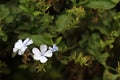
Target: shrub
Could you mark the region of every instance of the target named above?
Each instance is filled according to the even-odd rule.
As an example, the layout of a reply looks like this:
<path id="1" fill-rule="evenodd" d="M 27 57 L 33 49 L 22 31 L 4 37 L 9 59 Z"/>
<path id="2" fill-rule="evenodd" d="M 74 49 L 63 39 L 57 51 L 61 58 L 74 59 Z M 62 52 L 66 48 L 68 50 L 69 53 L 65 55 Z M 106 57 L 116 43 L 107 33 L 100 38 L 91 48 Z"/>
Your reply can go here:
<path id="1" fill-rule="evenodd" d="M 28 79 L 33 80 L 41 80 L 39 79 L 46 80 L 120 80 L 120 53 L 119 55 L 120 49 L 120 11 L 119 13 L 120 1 L 118 0 L 9 0 L 7 1 L 0 1 L 0 58 L 1 56 L 0 65 L 0 72 L 1 76 L 0 76 L 2 80 L 24 80 Z M 33 42 L 28 43 L 30 38 Z M 40 55 L 36 53 L 43 53 L 44 50 L 44 55 L 42 54 Z M 43 47 L 38 50 L 41 45 Z M 26 39 L 27 43 L 24 41 L 22 41 Z M 44 56 L 45 59 L 40 58 Z"/>

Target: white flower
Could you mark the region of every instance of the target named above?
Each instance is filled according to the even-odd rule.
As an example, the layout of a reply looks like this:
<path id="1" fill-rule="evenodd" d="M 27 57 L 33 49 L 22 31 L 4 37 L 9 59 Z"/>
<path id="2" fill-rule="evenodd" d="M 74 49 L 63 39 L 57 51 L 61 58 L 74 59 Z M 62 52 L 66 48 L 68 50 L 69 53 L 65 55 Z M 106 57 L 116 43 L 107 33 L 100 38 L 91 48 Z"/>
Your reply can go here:
<path id="1" fill-rule="evenodd" d="M 33 56 L 34 59 L 36 60 L 40 60 L 41 63 L 43 63 L 47 62 L 48 58 L 47 60 L 47 57 L 52 57 L 53 54 L 51 50 L 47 50 L 47 45 L 44 45 L 44 44 L 40 46 L 40 50 L 36 48 L 33 48 L 32 51 L 34 55 Z"/>
<path id="2" fill-rule="evenodd" d="M 57 44 L 53 44 L 53 47 L 49 47 L 49 50 L 53 51 L 51 52 L 56 52 L 58 50 L 58 46 L 55 45 Z"/>
<path id="3" fill-rule="evenodd" d="M 13 50 L 13 52 L 18 52 L 19 55 L 23 55 L 23 54 L 27 48 L 27 46 L 33 43 L 34 42 L 30 39 L 29 38 L 25 39 L 22 43 L 22 40 L 20 38 L 15 44 Z"/>

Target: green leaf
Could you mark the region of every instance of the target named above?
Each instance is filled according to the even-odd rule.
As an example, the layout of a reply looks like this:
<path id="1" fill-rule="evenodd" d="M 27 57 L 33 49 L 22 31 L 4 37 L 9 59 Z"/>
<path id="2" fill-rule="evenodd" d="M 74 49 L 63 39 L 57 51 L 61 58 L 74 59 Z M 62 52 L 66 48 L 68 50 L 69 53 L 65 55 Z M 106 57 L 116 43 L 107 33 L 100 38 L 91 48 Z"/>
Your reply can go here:
<path id="1" fill-rule="evenodd" d="M 11 23 L 13 21 L 14 17 L 13 16 L 9 16 L 5 19 L 6 23 Z"/>
<path id="2" fill-rule="evenodd" d="M 95 51 L 101 51 L 102 48 L 100 44 L 100 35 L 97 33 L 93 33 L 89 39 L 88 45 L 90 49 L 94 50 Z"/>
<path id="3" fill-rule="evenodd" d="M 107 69 L 104 71 L 103 78 L 103 80 L 116 80 L 119 76 L 120 75 L 110 73 Z"/>
<path id="4" fill-rule="evenodd" d="M 20 34 L 19 37 L 20 39 L 24 39 L 28 37 L 32 38 L 31 37 L 31 34 L 27 33 L 22 33 L 24 34 Z"/>
<path id="5" fill-rule="evenodd" d="M 99 55 L 96 56 L 96 58 L 102 65 L 106 66 L 106 61 L 109 56 L 110 55 L 106 52 L 104 53 L 103 53 Z"/>
<path id="6" fill-rule="evenodd" d="M 30 12 L 29 8 L 25 7 L 27 6 L 21 5 L 20 4 L 19 8 L 24 11 L 26 12 Z"/>
<path id="7" fill-rule="evenodd" d="M 8 38 L 5 32 L 1 30 L 1 27 L 0 29 L 0 37 L 3 41 L 7 41 Z"/>
<path id="8" fill-rule="evenodd" d="M 115 3 L 119 3 L 120 1 L 120 0 L 110 0 Z"/>
<path id="9" fill-rule="evenodd" d="M 120 34 L 116 31 L 112 31 L 111 34 L 112 37 L 119 37 Z"/>
<path id="10" fill-rule="evenodd" d="M 90 8 L 97 9 L 97 8 L 104 9 L 110 9 L 116 6 L 117 5 L 109 0 L 90 0 L 87 4 L 86 2 L 86 6 Z M 118 1 L 113 1 L 116 2 Z"/>
<path id="11" fill-rule="evenodd" d="M 20 3 L 26 3 L 30 1 L 31 0 L 20 0 Z"/>
<path id="12" fill-rule="evenodd" d="M 31 38 L 32 38 L 35 45 L 39 46 L 41 44 L 46 44 L 51 45 L 52 43 L 51 39 L 48 37 L 44 35 L 32 35 Z"/>
<path id="13" fill-rule="evenodd" d="M 60 37 L 56 39 L 55 44 L 59 44 L 62 39 L 62 37 Z"/>
<path id="14" fill-rule="evenodd" d="M 9 14 L 9 10 L 6 6 L 5 8 L 5 5 L 0 5 L 0 20 L 6 18 Z"/>
<path id="15" fill-rule="evenodd" d="M 68 60 L 66 56 L 62 56 L 62 58 L 60 60 L 61 63 L 64 64 L 68 64 Z"/>
<path id="16" fill-rule="evenodd" d="M 37 11 L 33 12 L 34 17 L 35 16 L 38 16 L 39 14 L 43 14 L 39 11 Z"/>
<path id="17" fill-rule="evenodd" d="M 12 55 L 12 59 L 13 58 L 18 54 L 16 53 L 12 53 L 11 57 Z"/>
<path id="18" fill-rule="evenodd" d="M 61 15 L 57 18 L 56 23 L 56 28 L 53 30 L 56 30 L 58 32 L 62 32 L 70 29 L 70 26 L 72 22 L 72 16 L 71 16 L 64 14 L 65 15 Z"/>
<path id="19" fill-rule="evenodd" d="M 27 69 L 29 66 L 30 65 L 22 64 L 17 67 L 20 69 Z"/>
<path id="20" fill-rule="evenodd" d="M 52 41 L 50 37 L 49 36 L 44 34 L 40 35 L 36 34 L 38 35 L 26 34 L 28 33 L 24 33 L 20 35 L 19 38 L 24 39 L 28 37 L 32 39 L 34 44 L 37 46 L 41 46 L 39 45 L 44 44 L 52 45 Z"/>

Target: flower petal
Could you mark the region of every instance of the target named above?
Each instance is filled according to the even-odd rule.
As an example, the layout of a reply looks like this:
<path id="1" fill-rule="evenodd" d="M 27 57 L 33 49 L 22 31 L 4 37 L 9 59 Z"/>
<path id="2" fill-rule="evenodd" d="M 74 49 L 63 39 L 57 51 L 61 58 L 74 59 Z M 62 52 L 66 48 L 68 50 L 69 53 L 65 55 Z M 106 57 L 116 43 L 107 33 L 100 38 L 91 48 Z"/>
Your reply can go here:
<path id="1" fill-rule="evenodd" d="M 20 49 L 17 48 L 13 48 L 13 52 L 16 52 Z"/>
<path id="2" fill-rule="evenodd" d="M 44 56 L 41 56 L 40 58 L 40 62 L 43 63 L 47 62 L 48 59 Z"/>
<path id="3" fill-rule="evenodd" d="M 23 43 L 25 44 L 31 39 L 28 38 L 26 38 Z"/>
<path id="4" fill-rule="evenodd" d="M 44 44 L 40 46 L 40 50 L 42 54 L 46 52 L 47 49 L 47 45 L 44 45 Z"/>
<path id="5" fill-rule="evenodd" d="M 42 55 L 33 55 L 34 60 L 40 60 L 41 56 Z"/>
<path id="6" fill-rule="evenodd" d="M 23 55 L 24 51 L 18 50 L 18 55 Z"/>
<path id="7" fill-rule="evenodd" d="M 14 47 L 20 49 L 23 45 L 21 38 L 20 40 L 19 40 L 16 42 Z"/>
<path id="8" fill-rule="evenodd" d="M 33 47 L 32 51 L 34 55 L 33 56 L 34 59 L 36 60 L 40 60 L 41 54 L 39 50 L 40 49 L 34 48 Z"/>
<path id="9" fill-rule="evenodd" d="M 27 39 L 24 40 L 23 44 L 25 45 L 29 45 L 33 43 L 32 39 L 27 38 Z"/>
<path id="10" fill-rule="evenodd" d="M 33 48 L 32 51 L 34 55 L 39 55 L 37 56 L 41 55 L 41 51 L 40 53 L 39 49 L 35 48 Z"/>
<path id="11" fill-rule="evenodd" d="M 21 48 L 21 52 L 22 50 L 23 52 L 28 48 L 25 46 Z"/>
<path id="12" fill-rule="evenodd" d="M 52 51 L 52 47 L 48 47 L 50 48 L 48 49 Z"/>
<path id="13" fill-rule="evenodd" d="M 51 52 L 56 52 L 58 50 L 58 46 L 55 44 L 53 44 L 53 48 L 51 47 L 49 47 L 49 50 L 53 51 Z"/>
<path id="14" fill-rule="evenodd" d="M 33 43 L 32 39 L 31 38 L 27 43 L 26 45 L 34 44 Z"/>
<path id="15" fill-rule="evenodd" d="M 48 51 L 44 53 L 44 56 L 48 57 L 52 57 L 53 54 L 51 50 L 48 50 Z"/>

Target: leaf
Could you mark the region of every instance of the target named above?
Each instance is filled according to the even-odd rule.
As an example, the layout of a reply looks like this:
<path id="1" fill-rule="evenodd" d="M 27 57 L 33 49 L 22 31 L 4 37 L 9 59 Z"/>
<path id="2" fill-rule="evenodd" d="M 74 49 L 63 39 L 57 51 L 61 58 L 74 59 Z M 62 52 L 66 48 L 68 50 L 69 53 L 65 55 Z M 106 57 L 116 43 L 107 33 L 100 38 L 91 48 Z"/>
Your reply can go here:
<path id="1" fill-rule="evenodd" d="M 106 66 L 106 61 L 109 56 L 109 54 L 107 52 L 103 53 L 98 52 L 100 51 L 97 52 L 90 49 L 88 49 L 88 52 L 100 63 L 104 66 Z"/>
<path id="2" fill-rule="evenodd" d="M 30 12 L 29 8 L 25 7 L 27 6 L 21 5 L 20 4 L 19 8 L 24 11 L 29 13 Z"/>
<path id="3" fill-rule="evenodd" d="M 20 3 L 26 3 L 30 1 L 31 0 L 20 0 Z"/>
<path id="4" fill-rule="evenodd" d="M 24 39 L 28 37 L 32 39 L 34 44 L 38 46 L 41 44 L 45 44 L 52 45 L 52 41 L 50 37 L 49 36 L 44 34 L 40 35 L 36 34 L 38 35 L 27 34 L 29 33 L 24 33 L 20 35 L 19 38 Z"/>
<path id="5" fill-rule="evenodd" d="M 20 69 L 27 69 L 29 66 L 30 65 L 22 64 L 17 67 Z"/>
<path id="6" fill-rule="evenodd" d="M 90 0 L 87 4 L 86 2 L 86 6 L 90 8 L 97 9 L 97 8 L 104 9 L 110 9 L 116 6 L 116 3 L 114 3 L 109 0 Z M 115 1 L 113 2 L 117 2 L 119 1 Z"/>
<path id="7" fill-rule="evenodd" d="M 22 33 L 24 34 L 20 34 L 19 37 L 20 39 L 24 39 L 28 37 L 32 38 L 31 37 L 31 34 L 27 33 Z"/>
<path id="8" fill-rule="evenodd" d="M 120 1 L 120 0 L 110 0 L 115 3 L 119 3 Z"/>
<path id="9" fill-rule="evenodd" d="M 4 6 L 6 5 L 0 5 L 0 20 L 6 18 L 9 14 L 9 9 Z"/>
<path id="10" fill-rule="evenodd" d="M 56 26 L 54 30 L 56 30 L 58 32 L 62 32 L 70 29 L 70 26 L 72 22 L 72 16 L 71 16 L 64 14 L 65 15 L 61 15 L 57 18 L 56 22 Z"/>
<path id="11" fill-rule="evenodd" d="M 39 11 L 37 11 L 33 12 L 34 17 L 35 16 L 38 16 L 39 14 L 43 14 Z"/>
<path id="12" fill-rule="evenodd" d="M 58 44 L 59 44 L 62 39 L 62 37 L 60 37 L 56 39 L 55 43 Z"/>
<path id="13" fill-rule="evenodd" d="M 59 51 L 63 52 L 67 50 L 67 46 L 62 40 L 59 45 Z"/>
<path id="14" fill-rule="evenodd" d="M 46 44 L 51 45 L 52 43 L 51 39 L 48 37 L 44 35 L 32 35 L 31 38 L 32 38 L 35 45 L 39 46 L 41 44 Z"/>
<path id="15" fill-rule="evenodd" d="M 100 35 L 97 33 L 93 33 L 89 39 L 88 44 L 89 48 L 95 51 L 99 51 L 97 52 L 101 51 L 102 48 L 100 44 Z"/>
<path id="16" fill-rule="evenodd" d="M 106 62 L 108 57 L 109 57 L 109 55 L 106 51 L 105 53 L 103 53 L 99 55 L 96 56 L 96 58 L 102 65 L 106 66 Z"/>
<path id="17" fill-rule="evenodd" d="M 62 56 L 62 58 L 60 60 L 61 63 L 64 64 L 68 64 L 68 60 L 66 56 Z"/>
<path id="18" fill-rule="evenodd" d="M 119 76 L 117 74 L 113 74 L 111 73 L 106 69 L 104 72 L 103 76 L 103 80 L 116 80 Z"/>
<path id="19" fill-rule="evenodd" d="M 11 57 L 12 55 L 12 59 L 13 58 L 18 54 L 16 53 L 12 53 Z"/>
<path id="20" fill-rule="evenodd" d="M 8 38 L 5 32 L 1 30 L 1 27 L 0 30 L 0 39 L 1 37 L 3 41 L 7 41 Z"/>
<path id="21" fill-rule="evenodd" d="M 13 22 L 14 17 L 13 16 L 9 16 L 5 19 L 6 21 L 6 23 L 10 23 Z"/>
<path id="22" fill-rule="evenodd" d="M 115 37 L 119 37 L 119 33 L 116 31 L 112 31 L 111 34 L 111 36 Z"/>

